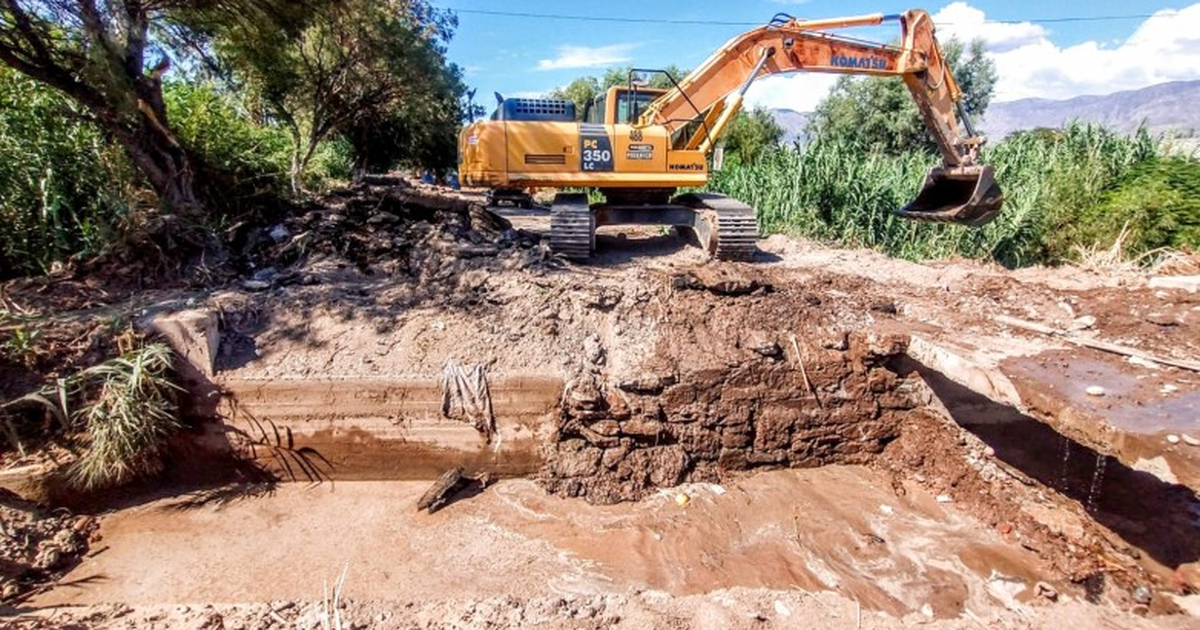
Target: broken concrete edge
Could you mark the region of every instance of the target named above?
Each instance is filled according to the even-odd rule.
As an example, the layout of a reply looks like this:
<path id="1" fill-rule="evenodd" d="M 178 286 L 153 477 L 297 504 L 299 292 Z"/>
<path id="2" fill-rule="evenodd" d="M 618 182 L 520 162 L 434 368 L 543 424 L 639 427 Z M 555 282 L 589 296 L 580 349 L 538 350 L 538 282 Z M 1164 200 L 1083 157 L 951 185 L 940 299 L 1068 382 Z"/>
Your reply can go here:
<path id="1" fill-rule="evenodd" d="M 1161 455 L 1148 464 L 1140 446 L 1148 436 L 1127 434 L 1096 414 L 1068 405 L 1064 406 L 1052 393 L 1019 388 L 1002 370 L 999 364 L 984 357 L 974 356 L 967 350 L 932 341 L 918 334 L 912 334 L 907 354 L 911 359 L 946 378 L 995 402 L 1014 408 L 1023 414 L 1041 422 L 1065 437 L 1098 452 L 1115 458 L 1130 467 L 1148 473 L 1167 483 L 1195 486 L 1195 479 L 1185 479 L 1186 475 L 1177 475 L 1170 459 Z M 949 415 L 942 407 L 938 413 Z"/>
<path id="2" fill-rule="evenodd" d="M 220 344 L 220 318 L 218 313 L 209 309 L 190 309 L 175 311 L 163 311 L 149 314 L 136 323 L 141 331 L 152 333 L 162 338 L 181 361 L 175 367 L 186 380 L 198 382 L 212 379 L 216 373 L 216 361 Z"/>
<path id="3" fill-rule="evenodd" d="M 1187 291 L 1193 293 L 1200 292 L 1200 276 L 1162 276 L 1149 279 L 1148 287 L 1152 289 L 1174 289 Z"/>

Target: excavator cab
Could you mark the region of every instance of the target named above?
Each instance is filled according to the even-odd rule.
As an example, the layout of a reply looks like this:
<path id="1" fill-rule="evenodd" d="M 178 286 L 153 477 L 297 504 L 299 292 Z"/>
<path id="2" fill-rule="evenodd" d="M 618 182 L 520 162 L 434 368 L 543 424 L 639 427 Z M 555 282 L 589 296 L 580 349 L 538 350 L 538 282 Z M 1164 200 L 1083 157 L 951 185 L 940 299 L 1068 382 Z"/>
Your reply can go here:
<path id="1" fill-rule="evenodd" d="M 584 114 L 583 121 L 590 124 L 631 124 L 636 120 L 641 111 L 645 111 L 647 107 L 668 91 L 663 89 L 647 88 L 631 89 L 625 86 L 614 86 L 597 96 L 593 102 L 588 103 Z"/>
<path id="2" fill-rule="evenodd" d="M 999 214 L 1003 204 L 1004 196 L 994 176 L 993 167 L 984 165 L 972 165 L 953 168 L 935 168 L 930 171 L 920 192 L 914 200 L 894 214 L 912 220 L 932 222 L 941 222 L 972 227 L 980 227 L 994 220 Z"/>

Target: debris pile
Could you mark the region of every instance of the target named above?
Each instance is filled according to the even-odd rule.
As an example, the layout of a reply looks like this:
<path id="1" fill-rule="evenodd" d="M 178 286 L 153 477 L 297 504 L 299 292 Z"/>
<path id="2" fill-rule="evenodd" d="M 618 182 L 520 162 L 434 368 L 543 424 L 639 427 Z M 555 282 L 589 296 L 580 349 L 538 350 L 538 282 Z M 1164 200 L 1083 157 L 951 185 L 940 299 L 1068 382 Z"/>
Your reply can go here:
<path id="1" fill-rule="evenodd" d="M 53 582 L 76 565 L 79 559 L 87 550 L 98 524 L 94 518 L 87 516 L 73 516 L 63 510 L 47 511 L 32 503 L 26 502 L 10 492 L 0 489 L 0 602 L 10 603 L 43 584 Z"/>

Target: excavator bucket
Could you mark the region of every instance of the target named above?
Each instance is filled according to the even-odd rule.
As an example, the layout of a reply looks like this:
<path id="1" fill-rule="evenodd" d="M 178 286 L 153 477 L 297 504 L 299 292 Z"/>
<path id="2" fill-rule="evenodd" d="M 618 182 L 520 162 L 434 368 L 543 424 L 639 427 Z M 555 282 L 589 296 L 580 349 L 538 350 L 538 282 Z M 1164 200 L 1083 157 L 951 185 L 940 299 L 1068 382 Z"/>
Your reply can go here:
<path id="1" fill-rule="evenodd" d="M 968 166 L 950 169 L 946 168 L 935 168 L 931 170 L 921 191 L 913 201 L 895 213 L 899 216 L 913 220 L 949 223 L 974 227 L 980 227 L 994 220 L 1000 213 L 1004 198 L 1003 194 L 995 179 L 992 166 Z"/>

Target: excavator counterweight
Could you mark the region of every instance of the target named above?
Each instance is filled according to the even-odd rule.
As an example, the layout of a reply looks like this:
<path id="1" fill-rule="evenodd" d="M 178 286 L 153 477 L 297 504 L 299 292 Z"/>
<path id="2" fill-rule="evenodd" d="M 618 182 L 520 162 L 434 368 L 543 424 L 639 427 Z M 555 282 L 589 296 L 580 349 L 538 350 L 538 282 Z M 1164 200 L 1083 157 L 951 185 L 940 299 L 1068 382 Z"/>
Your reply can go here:
<path id="1" fill-rule="evenodd" d="M 560 194 L 551 208 L 551 248 L 570 259 L 587 259 L 594 248 L 596 228 L 606 225 L 672 225 L 689 232 L 717 259 L 739 260 L 753 257 L 757 232 L 754 208 L 715 193 L 674 195 L 681 188 L 704 188 L 722 136 L 742 107 L 745 95 L 757 78 L 776 74 L 809 72 L 898 77 L 904 81 L 942 157 L 942 165 L 931 170 L 917 198 L 894 213 L 907 219 L 979 227 L 998 217 L 1004 198 L 991 167 L 977 163 L 985 139 L 976 135 L 962 106 L 962 94 L 937 43 L 932 18 L 923 10 L 894 15 L 881 14 L 821 20 L 801 20 L 784 14 L 731 40 L 688 75 L 668 90 L 642 88 L 631 78 L 627 86 L 614 86 L 579 113 L 573 103 L 548 99 L 501 99 L 493 118 L 468 125 L 460 136 L 460 177 L 465 185 L 489 188 L 491 199 L 529 200 L 523 191 L 530 188 L 596 188 L 607 201 L 591 204 L 579 193 Z M 902 34 L 898 44 L 879 44 L 839 35 L 838 29 L 887 23 L 898 22 Z"/>

